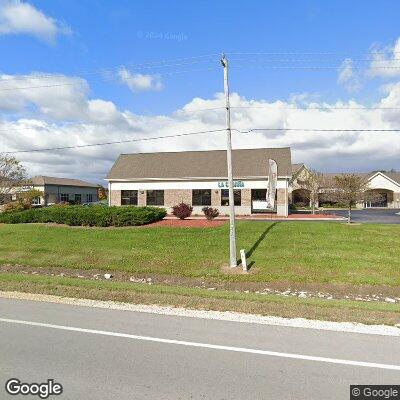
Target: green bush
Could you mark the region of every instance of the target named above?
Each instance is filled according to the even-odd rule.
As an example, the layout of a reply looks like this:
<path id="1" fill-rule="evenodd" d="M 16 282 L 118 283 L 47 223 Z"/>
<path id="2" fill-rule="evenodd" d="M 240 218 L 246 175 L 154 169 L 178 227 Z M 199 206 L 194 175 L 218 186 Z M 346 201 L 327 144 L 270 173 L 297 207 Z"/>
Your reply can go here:
<path id="1" fill-rule="evenodd" d="M 30 209 L 22 211 L 10 212 L 5 212 L 0 214 L 0 222 L 12 224 L 23 223 L 50 223 L 65 224 L 73 226 L 97 226 L 101 227 L 114 226 L 132 226 L 148 224 L 163 219 L 166 215 L 166 210 L 162 208 L 150 207 L 136 207 L 132 206 L 116 207 L 92 206 L 93 207 L 79 206 L 56 206 L 58 205 L 37 209 Z"/>

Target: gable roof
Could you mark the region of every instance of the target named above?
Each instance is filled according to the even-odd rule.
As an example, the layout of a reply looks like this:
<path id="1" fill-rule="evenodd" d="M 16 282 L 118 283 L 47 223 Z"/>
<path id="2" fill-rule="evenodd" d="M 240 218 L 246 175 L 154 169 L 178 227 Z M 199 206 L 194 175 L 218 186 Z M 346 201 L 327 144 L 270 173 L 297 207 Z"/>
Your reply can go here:
<path id="1" fill-rule="evenodd" d="M 294 163 L 296 164 L 292 164 L 292 173 L 293 175 L 298 172 L 301 168 L 305 167 L 305 164 L 303 163 Z"/>
<path id="2" fill-rule="evenodd" d="M 382 172 L 383 175 L 385 175 L 394 181 L 398 184 L 400 185 L 400 172 Z"/>
<path id="3" fill-rule="evenodd" d="M 35 176 L 30 179 L 33 185 L 39 186 L 48 185 L 67 186 L 90 187 L 97 187 L 97 185 L 81 180 L 77 179 L 65 178 L 54 177 L 44 176 Z"/>
<path id="4" fill-rule="evenodd" d="M 126 154 L 121 154 L 107 175 L 106 179 L 111 180 L 182 179 L 218 178 L 227 179 L 227 167 L 226 150 L 214 150 L 212 151 L 194 151 Z M 268 159 L 276 160 L 278 167 L 278 176 L 290 177 L 292 173 L 290 148 L 259 148 L 257 149 L 238 149 L 232 151 L 234 179 L 250 177 L 268 177 Z"/>

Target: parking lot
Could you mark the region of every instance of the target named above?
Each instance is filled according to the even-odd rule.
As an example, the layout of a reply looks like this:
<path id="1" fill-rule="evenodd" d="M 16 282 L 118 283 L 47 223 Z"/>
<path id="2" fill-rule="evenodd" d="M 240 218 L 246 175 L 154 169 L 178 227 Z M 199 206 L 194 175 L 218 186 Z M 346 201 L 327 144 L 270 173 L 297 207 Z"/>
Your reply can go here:
<path id="1" fill-rule="evenodd" d="M 360 210 L 352 210 L 352 222 L 371 223 L 396 224 L 400 224 L 400 209 L 364 209 Z M 333 214 L 340 216 L 347 217 L 348 213 L 347 210 L 333 210 L 328 213 Z"/>

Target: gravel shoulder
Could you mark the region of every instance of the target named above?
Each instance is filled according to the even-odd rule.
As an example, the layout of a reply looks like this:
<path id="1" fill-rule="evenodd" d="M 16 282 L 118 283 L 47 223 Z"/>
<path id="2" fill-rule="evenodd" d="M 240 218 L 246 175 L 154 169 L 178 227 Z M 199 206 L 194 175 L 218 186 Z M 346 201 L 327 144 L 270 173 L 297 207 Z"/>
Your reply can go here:
<path id="1" fill-rule="evenodd" d="M 400 336 L 400 326 L 368 325 L 359 323 L 323 321 L 300 318 L 285 318 L 273 316 L 266 316 L 233 312 L 226 312 L 202 310 L 197 310 L 175 307 L 169 307 L 157 305 L 133 304 L 120 302 L 73 298 L 51 295 L 4 291 L 0 291 L 0 298 L 25 300 L 66 304 L 87 307 L 102 308 L 138 312 L 206 319 L 259 324 L 323 330 L 377 335 L 394 336 Z"/>

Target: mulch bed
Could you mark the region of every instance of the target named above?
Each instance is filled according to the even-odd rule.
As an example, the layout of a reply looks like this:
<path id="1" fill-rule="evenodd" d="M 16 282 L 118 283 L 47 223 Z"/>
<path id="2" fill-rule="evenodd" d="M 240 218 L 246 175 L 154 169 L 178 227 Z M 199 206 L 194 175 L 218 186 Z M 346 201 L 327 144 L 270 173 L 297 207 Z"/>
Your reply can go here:
<path id="1" fill-rule="evenodd" d="M 221 226 L 227 222 L 224 220 L 215 220 L 209 221 L 206 219 L 187 219 L 182 220 L 178 219 L 164 219 L 141 227 L 167 227 L 188 228 L 210 228 L 217 227 Z"/>

